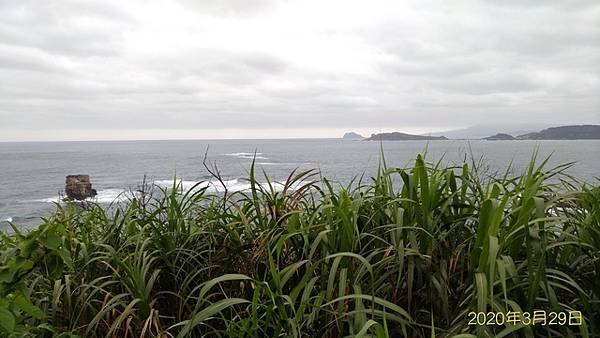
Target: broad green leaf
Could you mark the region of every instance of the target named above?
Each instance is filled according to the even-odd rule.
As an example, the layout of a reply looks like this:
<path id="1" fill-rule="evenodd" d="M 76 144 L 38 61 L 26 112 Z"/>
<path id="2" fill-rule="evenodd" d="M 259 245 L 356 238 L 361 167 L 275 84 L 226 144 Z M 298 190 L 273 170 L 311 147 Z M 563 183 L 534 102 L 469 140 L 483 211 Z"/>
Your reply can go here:
<path id="1" fill-rule="evenodd" d="M 44 246 L 49 249 L 53 250 L 57 250 L 60 246 L 62 243 L 62 239 L 56 233 L 52 232 L 51 232 L 41 241 Z"/>
<path id="2" fill-rule="evenodd" d="M 12 312 L 7 309 L 3 307 L 0 307 L 0 328 L 2 328 L 4 332 L 12 333 L 15 330 L 16 322 L 15 318 Z"/>
<path id="3" fill-rule="evenodd" d="M 32 304 L 24 295 L 20 294 L 15 297 L 14 302 L 17 307 L 23 311 L 37 319 L 41 319 L 45 317 L 45 315 L 43 311 L 38 307 Z"/>

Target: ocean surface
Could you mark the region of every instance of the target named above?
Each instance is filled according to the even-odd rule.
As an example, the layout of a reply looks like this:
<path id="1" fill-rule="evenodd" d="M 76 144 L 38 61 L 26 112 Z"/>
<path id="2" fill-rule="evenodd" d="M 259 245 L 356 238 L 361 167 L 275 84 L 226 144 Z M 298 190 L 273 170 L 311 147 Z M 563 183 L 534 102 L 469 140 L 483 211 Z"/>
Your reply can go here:
<path id="1" fill-rule="evenodd" d="M 445 163 L 459 163 L 465 158 L 481 158 L 491 170 L 505 170 L 512 161 L 514 172 L 522 172 L 536 148 L 540 159 L 552 154 L 548 167 L 567 162 L 577 162 L 568 172 L 582 180 L 597 183 L 596 178 L 600 177 L 600 140 L 582 141 L 486 141 L 475 140 L 370 142 L 336 139 L 287 139 L 283 140 L 193 140 L 159 141 L 45 142 L 0 143 L 0 229 L 7 229 L 9 220 L 19 227 L 28 227 L 39 223 L 39 219 L 54 210 L 59 194 L 64 190 L 65 176 L 69 174 L 89 174 L 94 188 L 98 191 L 97 203 L 109 203 L 118 198 L 122 192 L 137 188 L 145 177 L 159 186 L 171 185 L 175 177 L 183 181 L 185 187 L 200 181 L 206 182 L 210 190 L 218 192 L 221 188 L 210 183 L 211 177 L 202 164 L 206 151 L 211 165 L 216 164 L 230 191 L 244 189 L 248 186 L 245 180 L 255 151 L 258 170 L 265 169 L 272 181 L 283 181 L 294 168 L 306 169 L 315 168 L 324 176 L 336 182 L 346 183 L 351 179 L 362 174 L 369 176 L 374 174 L 380 161 L 382 146 L 387 165 L 403 167 L 411 164 L 417 154 L 427 151 L 427 160 L 433 162 L 441 159 Z"/>

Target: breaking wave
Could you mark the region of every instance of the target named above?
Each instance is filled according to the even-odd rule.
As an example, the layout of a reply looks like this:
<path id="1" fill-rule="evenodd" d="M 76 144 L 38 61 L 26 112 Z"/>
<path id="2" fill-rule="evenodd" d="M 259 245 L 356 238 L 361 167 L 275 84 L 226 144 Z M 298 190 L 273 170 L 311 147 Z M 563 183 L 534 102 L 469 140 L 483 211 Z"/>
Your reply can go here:
<path id="1" fill-rule="evenodd" d="M 217 193 L 245 191 L 251 188 L 250 183 L 244 180 L 233 179 L 229 180 L 224 180 L 223 183 L 215 180 L 205 181 L 193 181 L 178 179 L 177 182 L 178 187 L 184 191 L 188 191 L 192 189 L 199 189 L 206 188 L 207 192 Z M 87 200 L 87 201 L 105 204 L 127 201 L 136 195 L 136 193 L 128 190 L 112 188 L 98 191 L 96 196 Z M 156 186 L 169 189 L 173 186 L 174 180 L 159 180 L 154 182 Z M 58 203 L 62 202 L 60 196 L 56 196 L 35 200 L 35 202 L 54 203 Z M 275 181 L 271 183 L 275 191 L 279 192 L 283 190 L 285 182 Z M 300 187 L 308 183 L 307 181 L 299 181 L 289 187 L 288 190 L 296 190 Z M 268 183 L 258 183 L 264 188 L 268 188 Z M 12 218 L 8 219 L 3 221 L 11 222 Z"/>
<path id="2" fill-rule="evenodd" d="M 237 153 L 232 153 L 224 154 L 225 156 L 229 156 L 236 157 L 240 159 L 250 159 L 265 160 L 269 158 L 260 155 L 263 155 L 263 153 L 258 153 L 239 152 L 235 152 Z"/>
<path id="3" fill-rule="evenodd" d="M 299 166 L 305 164 L 309 164 L 307 163 L 301 163 L 283 162 L 256 162 L 257 165 L 270 166 Z"/>
<path id="4" fill-rule="evenodd" d="M 132 197 L 132 193 L 126 190 L 113 188 L 114 189 L 106 189 L 98 191 L 96 196 L 86 200 L 94 202 L 105 204 L 116 202 L 120 202 L 125 201 Z M 60 196 L 56 196 L 37 200 L 35 201 L 39 202 L 43 202 L 50 203 L 61 202 Z"/>
<path id="5" fill-rule="evenodd" d="M 108 203 L 125 201 L 132 197 L 133 197 L 131 192 L 121 189 L 107 189 L 105 190 L 98 191 L 98 193 L 93 200 L 99 203 Z"/>
<path id="6" fill-rule="evenodd" d="M 185 191 L 188 191 L 196 186 L 196 189 L 206 188 L 208 192 L 224 193 L 226 189 L 229 192 L 234 192 L 248 190 L 252 187 L 248 181 L 241 181 L 237 179 L 233 179 L 231 180 L 224 180 L 223 183 L 214 180 L 208 181 L 195 181 L 177 180 L 177 184 Z M 173 180 L 162 180 L 154 182 L 157 185 L 165 188 L 169 188 L 173 186 Z M 278 182 L 276 181 L 271 183 L 275 191 L 282 191 L 286 182 Z M 299 181 L 289 187 L 290 190 L 295 190 L 309 182 L 305 181 Z M 268 188 L 268 183 L 259 183 L 263 188 Z"/>
<path id="7" fill-rule="evenodd" d="M 248 184 L 241 183 L 236 179 L 223 181 L 223 185 L 218 181 L 189 181 L 178 179 L 176 184 L 185 191 L 188 191 L 196 186 L 196 189 L 207 188 L 207 191 L 214 192 L 224 192 L 226 187 L 228 191 L 239 191 L 244 190 L 249 188 L 251 186 Z M 169 188 L 173 186 L 174 180 L 161 180 L 153 182 L 158 186 L 166 188 Z"/>

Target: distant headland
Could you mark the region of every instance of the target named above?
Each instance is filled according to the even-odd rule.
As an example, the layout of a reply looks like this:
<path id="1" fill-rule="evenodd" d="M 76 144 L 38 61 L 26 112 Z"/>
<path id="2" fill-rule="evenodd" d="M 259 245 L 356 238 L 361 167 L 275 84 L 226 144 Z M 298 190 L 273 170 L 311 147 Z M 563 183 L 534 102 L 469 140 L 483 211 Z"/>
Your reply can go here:
<path id="1" fill-rule="evenodd" d="M 537 132 L 529 132 L 522 134 L 511 134 L 507 132 L 499 132 L 491 136 L 475 138 L 465 138 L 468 139 L 479 139 L 492 141 L 501 140 L 591 140 L 600 139 L 600 125 L 569 125 L 565 126 L 551 127 Z M 432 135 L 418 135 L 399 132 L 375 133 L 367 138 L 353 132 L 344 133 L 343 139 L 361 139 L 367 141 L 399 141 L 422 140 L 436 140 L 465 139 L 463 138 L 449 138 L 439 133 L 432 133 Z"/>
<path id="2" fill-rule="evenodd" d="M 600 139 L 600 125 L 571 125 L 569 126 L 564 126 L 549 128 L 540 131 L 517 136 L 516 138 L 520 140 L 568 140 L 591 139 Z"/>
<path id="3" fill-rule="evenodd" d="M 364 140 L 371 141 L 397 141 L 420 140 L 449 140 L 444 136 L 433 136 L 417 135 L 398 132 L 393 132 L 389 133 L 385 133 L 373 134 L 368 138 Z"/>
<path id="4" fill-rule="evenodd" d="M 563 126 L 547 128 L 537 132 L 532 132 L 516 136 L 517 137 L 505 133 L 501 133 L 491 136 L 482 138 L 486 140 L 581 140 L 600 139 L 600 125 L 570 125 L 568 126 Z"/>

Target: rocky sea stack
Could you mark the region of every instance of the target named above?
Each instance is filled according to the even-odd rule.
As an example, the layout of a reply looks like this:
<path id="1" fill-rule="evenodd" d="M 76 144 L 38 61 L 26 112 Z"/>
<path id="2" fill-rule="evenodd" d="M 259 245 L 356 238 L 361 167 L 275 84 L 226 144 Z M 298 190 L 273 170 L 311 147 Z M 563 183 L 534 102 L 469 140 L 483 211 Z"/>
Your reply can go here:
<path id="1" fill-rule="evenodd" d="M 89 175 L 67 175 L 66 178 L 66 183 L 65 190 L 66 196 L 65 200 L 76 200 L 81 201 L 96 196 L 97 194 L 96 190 L 92 188 L 92 187 Z"/>

